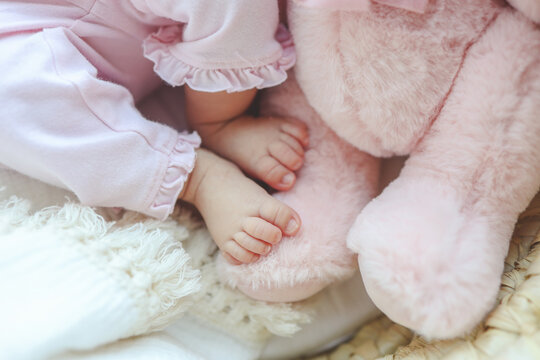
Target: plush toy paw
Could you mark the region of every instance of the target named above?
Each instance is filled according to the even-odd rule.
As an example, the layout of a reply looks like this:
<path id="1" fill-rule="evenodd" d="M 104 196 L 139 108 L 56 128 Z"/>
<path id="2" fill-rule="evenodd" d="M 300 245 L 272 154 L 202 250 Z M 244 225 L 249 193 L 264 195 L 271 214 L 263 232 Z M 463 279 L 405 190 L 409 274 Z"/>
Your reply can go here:
<path id="1" fill-rule="evenodd" d="M 423 181 L 416 179 L 398 179 L 387 188 L 384 193 L 367 205 L 356 221 L 348 236 L 348 246 L 357 253 L 361 273 L 368 293 L 376 305 L 391 319 L 428 337 L 447 338 L 463 335 L 480 322 L 494 304 L 500 282 L 509 235 L 503 231 L 497 232 L 487 218 L 477 213 L 458 192 L 433 180 Z"/>

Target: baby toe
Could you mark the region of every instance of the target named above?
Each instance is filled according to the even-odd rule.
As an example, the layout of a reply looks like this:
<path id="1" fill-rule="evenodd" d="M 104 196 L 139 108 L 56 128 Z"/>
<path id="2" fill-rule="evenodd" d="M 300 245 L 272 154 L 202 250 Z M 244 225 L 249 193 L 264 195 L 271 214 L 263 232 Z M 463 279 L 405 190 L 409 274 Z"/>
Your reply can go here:
<path id="1" fill-rule="evenodd" d="M 222 251 L 222 255 L 226 260 L 228 262 L 233 265 L 241 265 L 242 263 L 227 253 Z"/>
<path id="2" fill-rule="evenodd" d="M 272 143 L 268 145 L 268 150 L 271 156 L 275 158 L 276 160 L 287 168 L 292 171 L 297 170 L 302 167 L 303 161 L 303 151 L 301 155 L 295 151 L 287 142 L 283 141 L 277 141 Z"/>
<path id="3" fill-rule="evenodd" d="M 249 217 L 244 220 L 243 227 L 242 227 L 245 233 L 253 238 L 258 239 L 271 244 L 276 244 L 281 240 L 282 234 L 280 229 L 276 226 L 261 218 L 257 217 Z"/>
<path id="4" fill-rule="evenodd" d="M 247 250 L 251 252 L 256 254 L 265 255 L 269 253 L 272 247 L 267 243 L 251 236 L 244 232 L 238 232 L 233 236 L 233 240 L 234 240 L 241 246 Z"/>
<path id="5" fill-rule="evenodd" d="M 240 246 L 235 240 L 230 240 L 225 243 L 221 249 L 223 252 L 227 254 L 234 259 L 242 263 L 251 263 L 259 259 L 259 255 L 251 252 Z"/>
<path id="6" fill-rule="evenodd" d="M 305 153 L 305 151 L 303 145 L 295 138 L 288 134 L 282 133 L 281 133 L 279 137 L 279 140 L 283 142 L 288 145 L 288 146 L 300 156 L 303 158 Z"/>
<path id="7" fill-rule="evenodd" d="M 281 129 L 284 133 L 288 134 L 299 140 L 304 147 L 307 147 L 309 143 L 309 134 L 307 126 L 303 123 L 298 121 L 285 122 L 287 123 L 282 124 Z"/>
<path id="8" fill-rule="evenodd" d="M 279 201 L 271 197 L 270 200 L 264 203 L 259 210 L 261 218 L 275 225 L 281 230 L 283 234 L 291 236 L 296 234 L 300 228 L 301 223 L 299 215 L 291 208 Z"/>
<path id="9" fill-rule="evenodd" d="M 279 190 L 287 190 L 292 187 L 296 179 L 295 175 L 272 156 L 265 156 L 259 160 L 256 166 L 255 176 L 273 188 Z"/>

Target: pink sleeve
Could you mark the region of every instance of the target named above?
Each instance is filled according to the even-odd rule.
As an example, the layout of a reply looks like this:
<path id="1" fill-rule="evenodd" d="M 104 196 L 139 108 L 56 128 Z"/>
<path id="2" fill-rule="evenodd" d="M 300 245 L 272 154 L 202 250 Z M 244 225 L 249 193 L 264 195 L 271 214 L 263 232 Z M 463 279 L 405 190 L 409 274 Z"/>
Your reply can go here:
<path id="1" fill-rule="evenodd" d="M 35 33 L 27 32 L 0 38 L 0 54 L 11 54 L 0 58 L 0 164 L 44 182 L 73 191 L 84 205 L 106 207 L 122 207 L 164 220 L 173 210 L 179 195 L 196 161 L 196 149 L 201 141 L 197 134 L 179 133 L 172 128 L 145 118 L 135 106 L 133 96 L 122 86 L 99 78 L 97 70 L 79 51 L 72 41 L 77 38 L 69 29 L 58 27 Z"/>
<path id="2" fill-rule="evenodd" d="M 175 20 L 178 24 L 161 28 L 144 41 L 144 55 L 155 63 L 154 70 L 166 81 L 174 86 L 186 84 L 196 90 L 209 92 L 226 91 L 231 92 L 275 86 L 287 79 L 286 70 L 292 67 L 295 61 L 295 54 L 292 40 L 288 32 L 283 26 L 279 26 L 279 12 L 277 0 L 187 0 L 181 1 L 131 0 L 139 10 Z"/>

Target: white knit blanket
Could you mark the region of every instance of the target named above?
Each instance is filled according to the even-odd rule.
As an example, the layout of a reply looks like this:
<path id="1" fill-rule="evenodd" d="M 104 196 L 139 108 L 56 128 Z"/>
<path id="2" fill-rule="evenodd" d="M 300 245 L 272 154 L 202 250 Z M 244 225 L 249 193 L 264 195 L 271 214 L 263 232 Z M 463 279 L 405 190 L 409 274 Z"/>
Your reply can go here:
<path id="1" fill-rule="evenodd" d="M 0 170 L 0 336 L 0 359 L 92 358 L 130 358 L 200 359 L 215 358 L 254 359 L 271 334 L 290 335 L 299 330 L 299 324 L 307 322 L 309 306 L 282 304 L 268 304 L 252 300 L 224 286 L 218 278 L 213 260 L 217 250 L 206 229 L 186 211 L 178 210 L 164 223 L 128 211 L 119 219 L 112 221 L 109 212 L 80 205 L 73 194 L 44 184 L 8 170 Z M 229 355 L 221 357 L 219 351 L 227 351 Z"/>
<path id="2" fill-rule="evenodd" d="M 291 358 L 317 349 L 349 334 L 358 326 L 379 313 L 368 298 L 359 275 L 345 283 L 333 286 L 316 296 L 300 304 L 270 304 L 254 301 L 224 286 L 218 278 L 214 264 L 216 248 L 205 228 L 186 211 L 176 211 L 167 222 L 156 221 L 128 211 L 120 219 L 112 212 L 81 206 L 73 194 L 0 168 L 0 305 L 0 359 L 130 359 L 218 359 L 251 360 L 259 358 Z M 185 127 L 183 116 L 182 89 L 164 86 L 139 104 L 139 109 L 150 119 L 154 118 L 172 126 Z M 300 330 L 300 326 L 311 319 L 312 323 Z M 295 334 L 292 338 L 277 337 L 272 334 L 287 336 Z"/>

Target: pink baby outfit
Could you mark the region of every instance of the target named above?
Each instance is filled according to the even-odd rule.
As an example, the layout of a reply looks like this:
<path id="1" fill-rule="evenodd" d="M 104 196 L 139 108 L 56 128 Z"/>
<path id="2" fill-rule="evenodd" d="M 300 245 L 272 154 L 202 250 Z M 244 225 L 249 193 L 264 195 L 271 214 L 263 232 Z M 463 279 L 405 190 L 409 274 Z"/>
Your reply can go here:
<path id="1" fill-rule="evenodd" d="M 186 84 L 200 91 L 238 91 L 277 85 L 286 79 L 286 70 L 294 64 L 295 54 L 289 35 L 284 28 L 278 28 L 278 5 L 276 0 L 42 0 L 38 1 L 0 1 L 0 163 L 15 170 L 48 183 L 71 190 L 87 205 L 122 207 L 162 219 L 170 214 L 186 179 L 195 164 L 195 149 L 201 143 L 197 134 L 179 133 L 174 129 L 143 117 L 134 104 L 159 86 L 162 79 L 174 86 Z"/>

